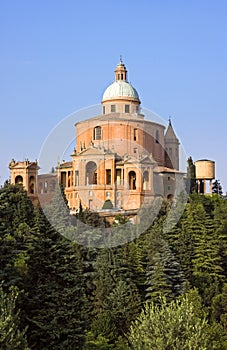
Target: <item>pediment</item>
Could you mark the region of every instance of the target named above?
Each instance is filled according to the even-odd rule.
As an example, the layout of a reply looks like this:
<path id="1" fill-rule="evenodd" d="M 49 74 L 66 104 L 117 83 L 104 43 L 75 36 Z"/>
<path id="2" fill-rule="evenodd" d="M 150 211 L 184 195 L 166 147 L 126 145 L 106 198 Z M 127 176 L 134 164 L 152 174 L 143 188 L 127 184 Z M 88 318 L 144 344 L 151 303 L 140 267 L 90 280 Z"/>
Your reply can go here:
<path id="1" fill-rule="evenodd" d="M 81 151 L 78 155 L 79 156 L 95 156 L 99 155 L 114 154 L 102 148 L 92 147 L 90 147 L 86 149 Z"/>
<path id="2" fill-rule="evenodd" d="M 19 162 L 11 162 L 9 165 L 10 168 L 13 169 L 23 169 L 27 168 L 36 170 L 40 168 L 39 167 L 37 163 L 38 162 L 25 162 L 27 161 L 22 162 L 18 161 Z"/>
<path id="3" fill-rule="evenodd" d="M 150 158 L 152 157 L 145 155 L 147 156 L 142 156 L 138 158 L 131 156 L 126 157 L 128 158 L 124 158 L 124 163 L 127 164 L 147 164 L 152 165 L 156 163 L 153 158 Z"/>

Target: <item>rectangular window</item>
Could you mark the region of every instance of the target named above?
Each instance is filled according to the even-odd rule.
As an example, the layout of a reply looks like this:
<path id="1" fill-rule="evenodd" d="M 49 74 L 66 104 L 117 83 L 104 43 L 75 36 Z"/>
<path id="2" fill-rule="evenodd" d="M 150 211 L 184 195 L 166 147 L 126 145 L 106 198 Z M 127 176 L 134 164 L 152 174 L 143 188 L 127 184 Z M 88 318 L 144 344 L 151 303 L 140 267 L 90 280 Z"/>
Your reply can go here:
<path id="1" fill-rule="evenodd" d="M 116 169 L 116 179 L 117 185 L 120 185 L 121 183 L 121 169 Z"/>
<path id="2" fill-rule="evenodd" d="M 111 194 L 109 193 L 111 192 L 106 192 L 106 197 L 109 198 Z"/>
<path id="3" fill-rule="evenodd" d="M 156 143 L 159 144 L 159 130 L 156 130 Z"/>
<path id="4" fill-rule="evenodd" d="M 103 114 L 105 114 L 105 106 L 103 106 Z"/>
<path id="5" fill-rule="evenodd" d="M 75 171 L 75 186 L 79 186 L 79 171 Z"/>
<path id="6" fill-rule="evenodd" d="M 94 128 L 94 140 L 101 140 L 102 136 L 102 128 L 99 126 L 98 126 Z"/>
<path id="7" fill-rule="evenodd" d="M 61 183 L 64 189 L 66 186 L 66 172 L 61 172 Z M 45 189 L 45 185 L 44 183 L 44 187 Z"/>
<path id="8" fill-rule="evenodd" d="M 138 137 L 138 129 L 134 129 L 134 141 L 137 141 Z"/>
<path id="9" fill-rule="evenodd" d="M 97 184 L 97 172 L 95 172 L 93 178 L 93 184 Z"/>
<path id="10" fill-rule="evenodd" d="M 134 154 L 137 154 L 137 148 L 134 148 Z"/>
<path id="11" fill-rule="evenodd" d="M 92 197 L 93 193 L 92 191 L 89 191 L 89 196 Z"/>
<path id="12" fill-rule="evenodd" d="M 111 169 L 106 169 L 106 184 L 109 185 L 111 184 Z"/>
<path id="13" fill-rule="evenodd" d="M 168 191 L 170 191 L 171 187 L 169 185 L 168 187 Z"/>
<path id="14" fill-rule="evenodd" d="M 130 111 L 130 107 L 127 103 L 127 105 L 125 105 L 125 113 L 129 113 Z"/>
<path id="15" fill-rule="evenodd" d="M 116 105 L 111 105 L 111 112 L 114 113 L 116 112 Z"/>

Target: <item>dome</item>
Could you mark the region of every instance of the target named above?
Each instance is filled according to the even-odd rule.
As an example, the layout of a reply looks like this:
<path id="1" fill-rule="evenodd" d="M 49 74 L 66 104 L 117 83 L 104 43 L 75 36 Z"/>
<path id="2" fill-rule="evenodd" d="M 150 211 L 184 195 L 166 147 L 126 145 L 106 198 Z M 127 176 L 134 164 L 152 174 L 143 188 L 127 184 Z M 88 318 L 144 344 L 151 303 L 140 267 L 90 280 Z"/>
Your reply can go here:
<path id="1" fill-rule="evenodd" d="M 126 81 L 122 80 L 118 80 L 114 82 L 109 86 L 108 86 L 103 95 L 103 101 L 105 100 L 114 99 L 118 97 L 127 97 L 140 100 L 139 99 L 139 96 L 136 90 L 131 84 Z"/>

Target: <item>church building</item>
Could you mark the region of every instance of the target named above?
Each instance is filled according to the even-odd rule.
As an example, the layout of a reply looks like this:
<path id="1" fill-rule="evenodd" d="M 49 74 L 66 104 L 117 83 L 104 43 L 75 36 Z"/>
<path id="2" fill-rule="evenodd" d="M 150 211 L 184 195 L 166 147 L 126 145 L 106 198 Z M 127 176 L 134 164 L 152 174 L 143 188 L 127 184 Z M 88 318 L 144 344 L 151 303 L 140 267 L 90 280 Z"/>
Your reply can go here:
<path id="1" fill-rule="evenodd" d="M 128 81 L 126 68 L 121 59 L 115 70 L 115 81 L 109 85 L 102 96 L 102 114 L 93 118 L 76 123 L 76 144 L 70 161 L 59 163 L 56 168 L 56 174 L 46 174 L 38 175 L 38 164 L 34 162 L 18 162 L 12 161 L 9 166 L 11 173 L 11 183 L 21 182 L 31 196 L 46 197 L 50 199 L 50 193 L 54 193 L 56 182 L 62 183 L 71 211 L 78 211 L 81 202 L 82 207 L 100 211 L 107 200 L 111 202 L 113 207 L 117 210 L 138 210 L 142 205 L 151 203 L 155 196 L 160 196 L 171 198 L 175 195 L 177 178 L 182 177 L 183 173 L 179 171 L 179 141 L 170 122 L 165 133 L 165 126 L 148 119 L 141 111 L 141 103 L 138 92 Z"/>

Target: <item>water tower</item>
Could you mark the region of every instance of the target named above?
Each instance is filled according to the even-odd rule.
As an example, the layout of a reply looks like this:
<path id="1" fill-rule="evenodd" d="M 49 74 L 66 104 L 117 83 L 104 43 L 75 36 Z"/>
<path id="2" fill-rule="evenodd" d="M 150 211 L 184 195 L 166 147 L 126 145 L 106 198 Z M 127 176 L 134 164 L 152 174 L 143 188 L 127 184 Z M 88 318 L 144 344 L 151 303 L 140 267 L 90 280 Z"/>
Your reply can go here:
<path id="1" fill-rule="evenodd" d="M 201 160 L 195 161 L 194 166 L 195 164 L 195 172 L 197 185 L 198 189 L 198 193 L 201 193 L 206 194 L 206 182 L 209 181 L 209 192 L 211 195 L 212 191 L 212 181 L 215 177 L 215 162 L 211 160 L 203 159 Z"/>

